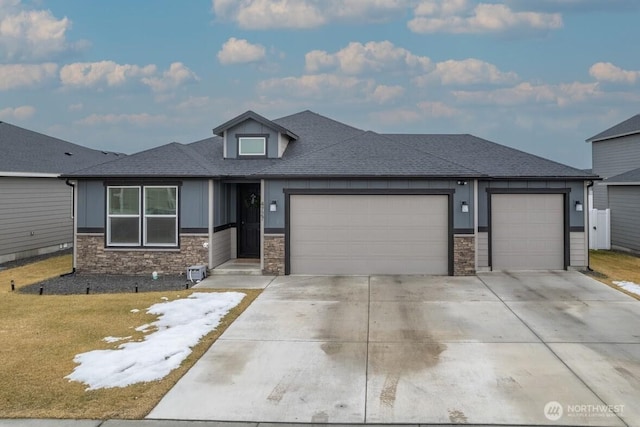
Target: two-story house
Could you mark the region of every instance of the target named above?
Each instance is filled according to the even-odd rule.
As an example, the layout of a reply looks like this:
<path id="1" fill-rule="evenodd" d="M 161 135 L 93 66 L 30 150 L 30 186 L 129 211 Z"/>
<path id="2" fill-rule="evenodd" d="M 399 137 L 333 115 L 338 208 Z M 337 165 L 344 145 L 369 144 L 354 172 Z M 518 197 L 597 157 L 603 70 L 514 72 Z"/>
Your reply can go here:
<path id="1" fill-rule="evenodd" d="M 640 113 L 588 139 L 592 146 L 592 155 L 593 173 L 600 176 L 603 180 L 595 183 L 593 189 L 594 209 L 611 209 L 611 242 L 612 248 L 640 252 L 640 183 Z"/>
<path id="2" fill-rule="evenodd" d="M 173 143 L 65 175 L 76 184 L 75 263 L 79 273 L 181 273 L 190 265 L 207 265 L 210 270 L 234 258 L 254 259 L 264 274 L 414 274 L 465 275 L 484 270 L 584 268 L 588 263 L 585 199 L 588 185 L 595 176 L 573 168 L 466 134 L 383 134 L 362 130 L 309 111 L 271 120 L 249 111 L 213 129 L 214 136 L 188 145 Z"/>

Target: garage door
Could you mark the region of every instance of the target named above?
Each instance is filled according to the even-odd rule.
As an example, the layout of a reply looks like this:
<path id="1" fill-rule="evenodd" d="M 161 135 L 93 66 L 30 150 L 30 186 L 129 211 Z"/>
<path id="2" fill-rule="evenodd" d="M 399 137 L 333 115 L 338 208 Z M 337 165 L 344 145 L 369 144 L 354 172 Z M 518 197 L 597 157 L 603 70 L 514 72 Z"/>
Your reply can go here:
<path id="1" fill-rule="evenodd" d="M 448 274 L 448 196 L 440 195 L 431 196 L 419 195 L 291 195 L 290 200 L 290 273 L 295 274 L 343 274 L 347 275 L 370 274 Z"/>
<path id="2" fill-rule="evenodd" d="M 564 269 L 564 199 L 562 194 L 493 194 L 491 201 L 491 222 L 492 266 L 493 270 L 531 270 Z"/>

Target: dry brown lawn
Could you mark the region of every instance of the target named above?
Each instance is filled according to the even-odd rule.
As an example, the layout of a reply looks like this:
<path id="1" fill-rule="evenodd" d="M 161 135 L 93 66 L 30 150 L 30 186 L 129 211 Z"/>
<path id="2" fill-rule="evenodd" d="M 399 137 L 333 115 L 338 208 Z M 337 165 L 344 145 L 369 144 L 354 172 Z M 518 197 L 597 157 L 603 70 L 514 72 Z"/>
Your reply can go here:
<path id="1" fill-rule="evenodd" d="M 167 296 L 170 300 L 188 297 L 194 290 L 142 293 L 62 296 L 21 294 L 10 290 L 10 279 L 15 278 L 17 288 L 70 271 L 70 256 L 63 256 L 0 272 L 0 364 L 0 418 L 83 418 L 102 419 L 113 418 L 136 419 L 143 418 L 188 369 L 193 365 L 228 326 L 259 294 L 260 290 L 239 290 L 248 296 L 225 317 L 218 329 L 203 338 L 183 364 L 162 380 L 119 388 L 85 391 L 87 386 L 64 378 L 71 373 L 76 366 L 73 359 L 76 354 L 98 349 L 114 349 L 118 344 L 104 343 L 103 338 L 109 336 L 131 336 L 141 338 L 143 334 L 133 331 L 135 327 L 154 321 L 158 317 L 145 314 L 145 309 Z M 140 309 L 136 314 L 131 309 Z"/>
<path id="2" fill-rule="evenodd" d="M 590 266 L 596 273 L 594 277 L 604 283 L 640 300 L 640 296 L 628 292 L 616 286 L 612 281 L 629 281 L 640 285 L 640 257 L 630 254 L 618 251 L 592 250 L 590 253 Z"/>

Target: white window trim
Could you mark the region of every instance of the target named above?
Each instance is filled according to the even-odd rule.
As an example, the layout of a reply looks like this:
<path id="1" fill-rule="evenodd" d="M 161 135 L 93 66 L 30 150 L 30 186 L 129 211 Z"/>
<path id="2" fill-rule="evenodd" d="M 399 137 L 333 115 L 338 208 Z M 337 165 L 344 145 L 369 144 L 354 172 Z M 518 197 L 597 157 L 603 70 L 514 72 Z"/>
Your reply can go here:
<path id="1" fill-rule="evenodd" d="M 159 185 L 157 186 L 144 186 L 143 188 L 144 190 L 143 201 L 146 201 L 146 192 L 148 188 L 174 188 L 176 193 L 176 201 L 175 214 L 171 215 L 162 214 L 164 215 L 147 214 L 144 211 L 142 212 L 143 216 L 142 220 L 143 222 L 144 244 L 145 247 L 149 246 L 152 247 L 168 247 L 173 248 L 178 246 L 178 221 L 179 199 L 179 192 L 177 186 L 167 186 Z M 147 240 L 147 218 L 175 218 L 175 241 L 172 243 L 157 243 L 149 244 Z M 146 206 L 141 206 L 141 208 L 146 208 Z"/>
<path id="2" fill-rule="evenodd" d="M 239 137 L 238 140 L 238 155 L 241 156 L 264 156 L 266 155 L 267 143 L 267 138 L 262 136 L 258 136 L 250 137 L 246 136 L 248 137 Z M 243 153 L 242 150 L 242 142 L 246 139 L 261 139 L 263 143 L 263 149 L 261 153 Z"/>
<path id="3" fill-rule="evenodd" d="M 142 206 L 141 202 L 142 192 L 140 186 L 107 186 L 107 204 L 106 208 L 107 220 L 107 237 L 107 246 L 124 247 L 141 247 L 141 237 L 140 228 L 138 228 L 138 239 L 137 243 L 113 243 L 111 240 L 111 218 L 136 218 L 140 221 Z M 110 189 L 118 189 L 120 188 L 134 188 L 138 189 L 138 202 L 139 212 L 137 215 L 131 214 L 110 214 L 110 195 L 109 193 Z"/>

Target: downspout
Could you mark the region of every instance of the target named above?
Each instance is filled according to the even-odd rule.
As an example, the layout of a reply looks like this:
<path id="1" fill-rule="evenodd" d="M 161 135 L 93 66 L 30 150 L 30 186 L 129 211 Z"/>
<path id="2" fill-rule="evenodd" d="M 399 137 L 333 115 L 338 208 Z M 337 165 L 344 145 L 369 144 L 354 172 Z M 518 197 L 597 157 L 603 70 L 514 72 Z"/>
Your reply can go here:
<path id="1" fill-rule="evenodd" d="M 73 229 L 73 245 L 72 252 L 73 250 L 72 261 L 72 271 L 67 273 L 61 274 L 60 277 L 63 277 L 75 274 L 76 272 L 77 245 L 77 200 L 76 193 L 77 189 L 75 184 L 68 179 L 64 183 L 72 188 L 72 201 L 73 209 L 72 207 Z"/>
<path id="2" fill-rule="evenodd" d="M 591 272 L 594 270 L 590 266 L 590 236 L 591 230 L 589 220 L 590 215 L 589 196 L 589 189 L 594 186 L 594 181 L 590 181 L 586 188 L 586 203 L 587 207 L 585 210 L 585 219 L 587 234 L 587 249 L 586 253 L 587 259 L 587 270 Z"/>

